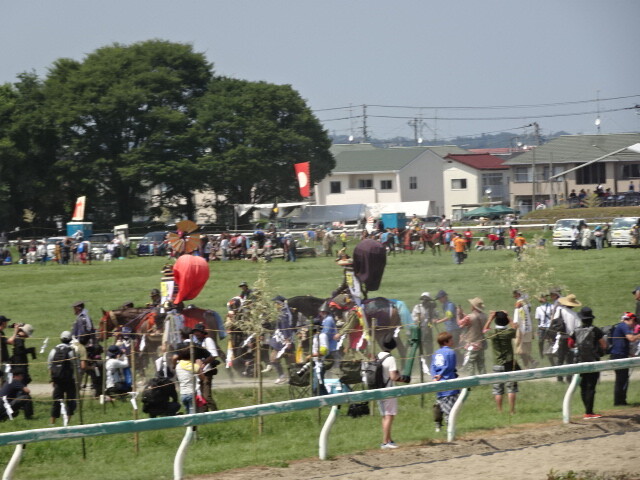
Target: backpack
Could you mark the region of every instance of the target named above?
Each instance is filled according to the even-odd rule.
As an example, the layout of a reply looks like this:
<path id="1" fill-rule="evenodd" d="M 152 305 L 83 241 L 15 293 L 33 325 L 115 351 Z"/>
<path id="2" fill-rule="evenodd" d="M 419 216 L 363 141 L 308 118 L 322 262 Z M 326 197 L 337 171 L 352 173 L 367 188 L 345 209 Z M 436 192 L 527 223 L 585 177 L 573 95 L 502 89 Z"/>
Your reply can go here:
<path id="1" fill-rule="evenodd" d="M 389 353 L 381 358 L 377 358 L 371 361 L 363 361 L 361 365 L 361 370 L 362 378 L 368 389 L 376 389 L 385 388 L 388 382 L 384 382 L 383 377 L 383 363 L 391 354 Z"/>
<path id="2" fill-rule="evenodd" d="M 617 325 L 618 324 L 613 324 L 615 325 L 609 325 L 601 328 L 602 331 L 607 344 L 607 349 L 604 353 L 608 354 L 611 353 L 611 350 L 613 346 L 613 340 L 614 336 L 613 333 Z"/>
<path id="3" fill-rule="evenodd" d="M 69 353 L 72 349 L 72 347 L 67 345 L 58 345 L 55 349 L 51 364 L 51 379 L 55 381 L 63 381 L 73 379 L 73 368 L 72 359 L 69 358 Z"/>
<path id="4" fill-rule="evenodd" d="M 593 325 L 588 327 L 580 327 L 576 328 L 574 333 L 576 346 L 578 350 L 577 357 L 578 362 L 589 362 L 598 361 L 600 357 L 600 353 L 595 341 L 595 335 Z"/>
<path id="5" fill-rule="evenodd" d="M 164 378 L 156 377 L 149 380 L 142 393 L 143 412 L 148 413 L 148 408 L 156 405 L 161 402 L 162 402 L 163 398 L 162 386 L 165 384 Z"/>

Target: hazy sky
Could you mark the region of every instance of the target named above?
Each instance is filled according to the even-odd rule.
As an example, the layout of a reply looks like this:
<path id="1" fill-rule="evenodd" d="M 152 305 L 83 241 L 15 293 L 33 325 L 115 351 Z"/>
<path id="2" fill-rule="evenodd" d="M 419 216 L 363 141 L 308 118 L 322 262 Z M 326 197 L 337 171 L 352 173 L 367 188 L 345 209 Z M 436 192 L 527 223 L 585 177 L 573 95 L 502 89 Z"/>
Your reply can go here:
<path id="1" fill-rule="evenodd" d="M 34 70 L 42 76 L 57 58 L 67 57 L 79 60 L 99 47 L 117 42 L 125 44 L 155 38 L 191 44 L 214 64 L 215 74 L 292 85 L 308 102 L 331 133 L 361 135 L 363 104 L 367 104 L 367 126 L 371 137 L 413 136 L 411 118 L 423 118 L 423 136 L 427 139 L 471 135 L 507 130 L 517 133 L 532 131 L 524 126 L 537 121 L 543 134 L 564 130 L 573 133 L 596 133 L 595 120 L 599 109 L 602 133 L 640 132 L 640 109 L 611 111 L 640 105 L 640 0 L 538 0 L 534 1 L 454 0 L 366 0 L 281 1 L 259 0 L 108 0 L 0 0 L 0 82 L 13 82 L 19 72 Z M 517 108 L 450 108 L 452 107 L 521 106 Z M 544 107 L 523 107 L 543 104 L 564 104 Z M 499 120 L 474 119 L 516 117 Z"/>

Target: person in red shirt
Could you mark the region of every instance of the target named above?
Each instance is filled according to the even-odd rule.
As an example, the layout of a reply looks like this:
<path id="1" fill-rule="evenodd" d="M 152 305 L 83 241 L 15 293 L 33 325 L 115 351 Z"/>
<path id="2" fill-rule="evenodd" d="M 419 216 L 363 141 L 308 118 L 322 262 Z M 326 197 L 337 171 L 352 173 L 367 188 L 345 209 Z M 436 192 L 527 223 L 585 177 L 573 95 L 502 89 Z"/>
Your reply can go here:
<path id="1" fill-rule="evenodd" d="M 467 252 L 470 251 L 473 238 L 473 234 L 469 228 L 467 228 L 463 234 L 465 239 L 467 243 L 466 246 L 466 250 Z"/>

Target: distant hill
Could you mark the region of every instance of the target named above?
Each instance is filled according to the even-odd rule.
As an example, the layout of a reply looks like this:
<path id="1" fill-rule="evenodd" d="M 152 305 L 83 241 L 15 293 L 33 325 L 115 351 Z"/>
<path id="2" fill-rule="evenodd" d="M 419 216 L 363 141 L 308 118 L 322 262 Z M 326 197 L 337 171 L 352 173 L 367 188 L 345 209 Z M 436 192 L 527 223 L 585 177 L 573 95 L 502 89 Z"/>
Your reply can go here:
<path id="1" fill-rule="evenodd" d="M 533 135 L 516 135 L 512 133 L 504 132 L 496 134 L 486 134 L 476 137 L 457 137 L 452 139 L 433 141 L 426 140 L 420 145 L 425 146 L 456 145 L 465 149 L 504 148 L 516 148 L 518 143 L 525 145 L 536 145 L 536 140 Z M 382 148 L 396 146 L 416 146 L 416 140 L 404 137 L 397 137 L 389 139 L 368 139 L 368 143 Z M 334 135 L 330 137 L 334 144 L 338 144 L 359 143 L 363 142 L 363 138 L 355 138 L 353 142 L 349 142 L 349 137 L 345 135 Z M 556 137 L 563 135 L 569 135 L 569 133 L 564 131 L 559 131 L 548 135 L 541 138 L 541 142 L 545 143 Z"/>

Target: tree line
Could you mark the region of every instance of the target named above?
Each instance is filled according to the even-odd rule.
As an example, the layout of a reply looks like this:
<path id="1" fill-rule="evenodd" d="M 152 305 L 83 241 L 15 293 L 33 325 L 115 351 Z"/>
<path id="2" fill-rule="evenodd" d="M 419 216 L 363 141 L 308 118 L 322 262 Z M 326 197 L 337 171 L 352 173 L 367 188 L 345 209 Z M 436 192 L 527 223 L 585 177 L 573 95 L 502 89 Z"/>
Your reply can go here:
<path id="1" fill-rule="evenodd" d="M 14 84 L 0 84 L 0 229 L 50 224 L 56 220 L 69 221 L 77 196 L 87 196 L 87 220 L 103 226 L 132 222 L 135 217 L 156 217 L 165 214 L 180 218 L 195 219 L 194 192 L 213 191 L 211 206 L 220 212 L 234 203 L 267 203 L 279 199 L 299 199 L 293 163 L 310 161 L 312 182 L 317 183 L 335 167 L 328 135 L 299 94 L 289 85 L 277 85 L 214 75 L 213 64 L 189 45 L 159 40 L 151 40 L 128 45 L 115 44 L 97 49 L 81 61 L 63 58 L 55 60 L 44 79 L 33 73 L 21 73 Z"/>

